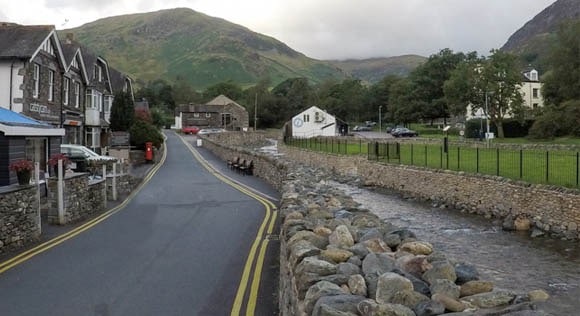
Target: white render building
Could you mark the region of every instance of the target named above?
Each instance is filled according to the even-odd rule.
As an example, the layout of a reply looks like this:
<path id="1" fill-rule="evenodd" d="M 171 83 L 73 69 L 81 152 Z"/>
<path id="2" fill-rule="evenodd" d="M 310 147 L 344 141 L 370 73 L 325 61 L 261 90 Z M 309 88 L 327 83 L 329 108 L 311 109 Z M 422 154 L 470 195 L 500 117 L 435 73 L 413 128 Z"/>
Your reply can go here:
<path id="1" fill-rule="evenodd" d="M 293 117 L 291 122 L 292 126 L 292 137 L 304 137 L 308 138 L 320 136 L 335 136 L 339 135 L 337 120 L 334 116 L 329 114 L 325 111 L 315 106 L 309 108 Z"/>

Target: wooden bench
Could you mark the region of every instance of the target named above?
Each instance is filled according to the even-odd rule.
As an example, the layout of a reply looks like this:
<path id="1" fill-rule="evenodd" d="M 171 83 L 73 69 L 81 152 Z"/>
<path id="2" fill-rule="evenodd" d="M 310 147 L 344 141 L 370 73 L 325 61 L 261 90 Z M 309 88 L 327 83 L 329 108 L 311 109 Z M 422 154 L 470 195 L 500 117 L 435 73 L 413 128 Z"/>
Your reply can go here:
<path id="1" fill-rule="evenodd" d="M 241 166 L 240 164 L 239 171 L 244 175 L 253 175 L 253 169 L 254 167 L 253 160 L 247 161 L 244 160 L 244 162 Z"/>
<path id="2" fill-rule="evenodd" d="M 235 157 L 231 160 L 228 160 L 227 163 L 228 167 L 233 170 L 233 169 L 237 168 L 237 164 L 239 164 L 240 157 Z"/>

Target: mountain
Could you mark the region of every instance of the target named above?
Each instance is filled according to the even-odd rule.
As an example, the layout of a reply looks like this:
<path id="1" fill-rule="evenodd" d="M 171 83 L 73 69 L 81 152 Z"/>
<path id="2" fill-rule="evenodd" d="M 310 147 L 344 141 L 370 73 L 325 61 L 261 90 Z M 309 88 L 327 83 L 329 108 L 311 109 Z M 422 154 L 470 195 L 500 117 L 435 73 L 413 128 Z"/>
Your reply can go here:
<path id="1" fill-rule="evenodd" d="M 501 49 L 516 54 L 520 56 L 523 64 L 531 64 L 541 69 L 545 70 L 546 63 L 551 48 L 554 44 L 556 37 L 556 33 L 561 23 L 567 20 L 576 20 L 580 19 L 580 0 L 558 0 L 537 15 L 511 36 Z"/>
<path id="2" fill-rule="evenodd" d="M 104 18 L 75 28 L 60 31 L 60 33 L 73 34 L 75 39 L 104 57 L 112 67 L 128 74 L 142 83 L 157 79 L 164 79 L 171 83 L 181 80 L 186 80 L 197 89 L 202 89 L 213 84 L 230 80 L 244 86 L 253 84 L 268 76 L 274 85 L 288 78 L 305 77 L 315 83 L 331 78 L 341 79 L 346 77 L 343 71 L 327 62 L 312 59 L 292 49 L 278 40 L 252 31 L 244 27 L 185 8 L 177 8 L 148 13 L 127 15 Z"/>
<path id="3" fill-rule="evenodd" d="M 328 61 L 337 67 L 342 69 L 352 76 L 371 83 L 375 83 L 383 79 L 385 76 L 390 75 L 406 76 L 418 66 L 425 62 L 427 58 L 417 55 L 405 55 L 401 56 L 384 58 L 375 58 L 358 60 L 352 59 L 340 61 L 336 60 Z"/>

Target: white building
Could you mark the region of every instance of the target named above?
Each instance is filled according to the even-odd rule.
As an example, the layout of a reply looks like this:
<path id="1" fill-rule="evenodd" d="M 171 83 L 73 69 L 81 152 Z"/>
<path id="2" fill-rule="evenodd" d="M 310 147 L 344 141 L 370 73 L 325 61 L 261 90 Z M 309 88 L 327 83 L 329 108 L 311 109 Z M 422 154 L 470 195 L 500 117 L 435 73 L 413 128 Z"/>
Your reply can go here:
<path id="1" fill-rule="evenodd" d="M 325 111 L 315 106 L 313 106 L 298 114 L 292 118 L 292 137 L 305 137 L 307 138 L 319 136 L 335 136 L 339 135 L 338 126 L 336 118 Z"/>
<path id="2" fill-rule="evenodd" d="M 522 81 L 520 85 L 520 92 L 522 96 L 523 100 L 523 106 L 531 109 L 535 109 L 539 107 L 544 107 L 544 102 L 541 93 L 542 84 L 539 80 L 539 76 L 538 71 L 532 68 L 530 68 L 521 73 L 523 74 Z M 466 120 L 477 119 L 485 119 L 486 117 L 482 108 L 477 109 L 473 114 L 471 105 L 468 105 L 467 110 L 466 116 Z M 509 114 L 505 114 L 504 118 L 509 118 L 513 116 Z"/>

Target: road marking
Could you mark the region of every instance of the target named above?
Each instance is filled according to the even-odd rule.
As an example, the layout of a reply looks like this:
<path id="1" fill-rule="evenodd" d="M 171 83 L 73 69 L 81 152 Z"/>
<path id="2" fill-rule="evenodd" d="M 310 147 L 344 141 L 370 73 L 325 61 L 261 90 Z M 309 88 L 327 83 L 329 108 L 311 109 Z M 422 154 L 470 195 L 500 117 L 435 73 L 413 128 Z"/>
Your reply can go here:
<path id="1" fill-rule="evenodd" d="M 277 208 L 274 203 L 269 200 L 269 196 L 257 190 L 235 180 L 222 173 L 213 166 L 188 142 L 181 136 L 176 134 L 202 166 L 218 179 L 261 203 L 265 208 L 265 215 L 255 238 L 250 249 L 242 274 L 230 316 L 236 316 L 240 315 L 247 289 L 250 286 L 248 297 L 246 304 L 246 315 L 250 316 L 254 315 L 265 256 L 268 244 L 268 237 L 273 231 L 277 217 Z M 252 272 L 252 267 L 254 267 L 252 280 L 249 279 Z"/>
<path id="2" fill-rule="evenodd" d="M 106 212 L 70 231 L 58 236 L 35 247 L 17 255 L 10 259 L 0 263 L 0 274 L 30 259 L 35 256 L 52 248 L 88 230 L 108 218 L 122 209 L 134 198 L 151 179 L 165 162 L 167 154 L 167 145 L 165 145 L 162 157 L 157 165 L 154 166 L 144 178 L 140 185 L 134 190 L 129 195 L 122 203 Z"/>

